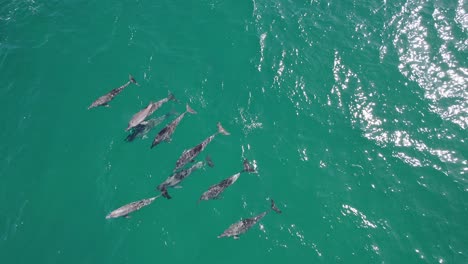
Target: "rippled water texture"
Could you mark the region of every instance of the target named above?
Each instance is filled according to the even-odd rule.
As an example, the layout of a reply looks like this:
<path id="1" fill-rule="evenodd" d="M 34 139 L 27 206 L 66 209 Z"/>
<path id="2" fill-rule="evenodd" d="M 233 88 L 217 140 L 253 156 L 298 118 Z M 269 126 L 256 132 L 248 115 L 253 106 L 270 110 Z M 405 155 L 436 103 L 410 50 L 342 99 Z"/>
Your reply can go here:
<path id="1" fill-rule="evenodd" d="M 227 1 L 213 0 L 189 1 L 57 1 L 17 0 L 0 3 L 0 104 L 3 116 L 0 176 L 0 257 L 3 263 L 279 263 L 468 263 L 468 159 L 468 2 L 461 0 L 439 1 L 291 1 L 279 0 Z M 159 199 L 126 219 L 104 219 L 110 211 L 130 202 L 158 195 L 154 188 L 170 175 L 181 152 L 217 132 L 216 122 L 221 122 L 231 136 L 217 135 L 197 160 L 210 156 L 216 166 L 199 170 L 183 181 L 181 189 L 170 189 L 172 200 Z M 180 102 L 169 102 L 155 112 L 154 117 L 184 112 L 186 102 L 198 113 L 186 115 L 169 141 L 149 149 L 154 136 L 177 115 L 172 115 L 145 137 L 127 143 L 125 130 L 131 117 L 150 102 L 165 98 L 170 90 Z M 238 240 L 216 237 L 236 221 L 267 211 L 272 197 L 283 214 L 270 213 Z M 259 173 L 243 175 L 216 200 L 197 202 L 201 194 L 211 186 L 241 170 L 244 158 L 248 158 Z M 128 74 L 133 74 L 141 86 L 130 85 L 106 107 L 86 110 L 93 100 L 128 81 Z"/>

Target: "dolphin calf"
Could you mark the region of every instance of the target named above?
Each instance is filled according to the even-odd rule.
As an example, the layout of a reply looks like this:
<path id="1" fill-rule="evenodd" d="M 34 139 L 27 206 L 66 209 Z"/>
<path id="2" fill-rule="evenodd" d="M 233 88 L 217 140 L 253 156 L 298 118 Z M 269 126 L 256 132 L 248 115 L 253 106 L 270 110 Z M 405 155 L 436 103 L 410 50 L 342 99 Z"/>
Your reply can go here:
<path id="1" fill-rule="evenodd" d="M 217 236 L 217 238 L 227 237 L 231 237 L 231 236 L 235 239 L 239 239 L 239 235 L 244 233 L 247 231 L 265 216 L 268 212 L 269 211 L 265 211 L 265 212 L 251 218 L 244 219 L 237 222 L 233 224 L 222 233 L 221 235 Z M 274 204 L 273 200 L 271 200 L 272 202 L 272 209 L 274 210 L 273 208 Z"/>
<path id="2" fill-rule="evenodd" d="M 162 106 L 162 105 L 170 100 L 175 100 L 174 94 L 170 93 L 169 93 L 168 97 L 162 99 L 156 102 L 150 102 L 148 106 L 135 114 L 132 117 L 128 124 L 126 131 L 130 130 L 131 128 L 135 127 L 145 120 L 148 116 L 152 115 L 156 110 Z"/>
<path id="3" fill-rule="evenodd" d="M 133 83 L 138 86 L 140 85 L 136 82 L 136 81 L 132 75 L 129 75 L 129 81 L 125 84 L 119 87 L 112 90 L 108 93 L 100 97 L 91 104 L 88 108 L 88 110 L 99 106 L 108 106 L 108 104 L 111 100 L 128 86 L 132 83 Z"/>
<path id="4" fill-rule="evenodd" d="M 242 172 L 254 172 L 253 168 L 250 166 L 247 160 L 244 160 L 244 169 L 230 177 L 223 180 L 217 184 L 210 186 L 208 190 L 203 193 L 198 201 L 205 200 L 218 199 L 219 195 L 228 187 L 237 181 L 237 180 Z"/>
<path id="5" fill-rule="evenodd" d="M 133 128 L 130 134 L 126 137 L 125 141 L 130 142 L 134 140 L 134 139 L 138 137 L 145 138 L 148 132 L 168 118 L 170 116 L 175 114 L 177 113 L 169 112 L 171 113 L 166 113 L 165 115 L 155 118 L 150 119 L 142 122 Z"/>
<path id="6" fill-rule="evenodd" d="M 181 168 L 187 164 L 189 162 L 195 159 L 206 147 L 214 138 L 216 135 L 220 133 L 224 135 L 230 135 L 230 133 L 225 130 L 222 126 L 220 122 L 217 123 L 218 130 L 219 131 L 210 136 L 203 141 L 199 144 L 192 148 L 188 150 L 184 150 L 180 157 L 179 158 L 176 163 L 176 166 L 173 171 L 175 171 Z"/>
<path id="7" fill-rule="evenodd" d="M 187 113 L 196 114 L 196 113 L 187 103 L 186 107 L 186 111 L 180 115 L 174 120 L 160 131 L 154 139 L 152 143 L 151 148 L 155 147 L 157 145 L 163 141 L 170 141 L 172 135 L 180 122 Z"/>
<path id="8" fill-rule="evenodd" d="M 163 194 L 153 197 L 146 199 L 144 199 L 127 204 L 113 211 L 106 216 L 106 219 L 122 217 L 124 217 L 128 218 L 130 213 L 139 210 L 144 207 L 151 204 L 153 201 L 161 196 L 162 196 L 166 195 L 164 194 L 165 190 L 163 190 Z"/>
<path id="9" fill-rule="evenodd" d="M 203 165 L 208 164 L 208 166 L 213 167 L 213 164 L 209 156 L 206 157 L 206 162 L 200 161 L 196 163 L 189 168 L 184 170 L 179 171 L 173 174 L 169 177 L 162 183 L 158 185 L 156 189 L 161 191 L 163 190 L 167 190 L 168 187 L 173 187 L 177 185 L 183 180 L 189 176 L 192 172 L 203 167 Z"/>

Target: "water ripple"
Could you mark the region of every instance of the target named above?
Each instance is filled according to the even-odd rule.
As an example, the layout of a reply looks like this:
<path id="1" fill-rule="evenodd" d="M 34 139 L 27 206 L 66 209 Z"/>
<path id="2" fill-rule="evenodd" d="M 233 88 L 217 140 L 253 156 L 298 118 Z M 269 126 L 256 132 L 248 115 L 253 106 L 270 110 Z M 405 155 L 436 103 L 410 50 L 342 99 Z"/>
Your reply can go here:
<path id="1" fill-rule="evenodd" d="M 342 207 L 343 208 L 342 212 L 341 212 L 343 216 L 353 215 L 359 218 L 361 222 L 360 226 L 364 228 L 377 228 L 377 225 L 373 223 L 374 222 L 368 220 L 366 215 L 361 212 L 357 209 L 349 205 L 343 204 Z"/>
<path id="2" fill-rule="evenodd" d="M 257 69 L 258 67 L 258 71 L 261 72 L 262 64 L 264 60 L 264 54 L 265 44 L 265 40 L 267 36 L 267 33 L 262 33 L 260 36 L 259 45 L 260 43 L 260 59 Z"/>
<path id="3" fill-rule="evenodd" d="M 394 36 L 393 44 L 398 53 L 400 60 L 399 69 L 403 75 L 412 81 L 417 82 L 424 91 L 425 98 L 431 101 L 431 106 L 430 110 L 440 115 L 443 119 L 448 120 L 458 125 L 464 129 L 468 128 L 468 89 L 466 89 L 468 81 L 467 68 L 463 67 L 454 54 L 447 48 L 454 43 L 458 49 L 463 48 L 465 40 L 457 40 L 452 31 L 446 11 L 435 8 L 432 16 L 435 22 L 434 26 L 439 38 L 442 43 L 439 48 L 429 44 L 429 31 L 433 29 L 423 21 L 423 9 L 424 5 L 418 1 L 408 1 L 402 8 L 400 12 L 393 17 L 391 23 L 395 23 L 396 29 Z"/>
<path id="4" fill-rule="evenodd" d="M 240 118 L 235 118 L 236 122 L 242 124 L 243 131 L 246 136 L 248 134 L 255 130 L 264 128 L 263 127 L 263 123 L 259 121 L 259 116 L 254 114 L 252 114 L 248 111 L 241 107 L 237 110 L 239 110 L 239 114 Z"/>
<path id="5" fill-rule="evenodd" d="M 466 11 L 465 10 L 466 6 L 466 2 L 463 0 L 459 0 L 458 3 L 456 10 L 455 22 L 456 22 L 461 26 L 463 31 L 468 31 L 468 15 Z"/>
<path id="6" fill-rule="evenodd" d="M 319 250 L 317 245 L 306 238 L 302 230 L 295 224 L 291 224 L 288 226 L 281 226 L 281 230 L 287 230 L 287 231 L 292 239 L 298 242 L 300 245 L 314 250 L 318 257 L 322 256 L 322 252 Z M 290 242 L 290 244 L 286 244 L 277 240 L 276 239 L 275 243 L 278 247 L 279 246 L 287 248 L 289 246 L 287 245 L 292 246 Z"/>
<path id="7" fill-rule="evenodd" d="M 333 72 L 335 83 L 331 89 L 328 98 L 328 105 L 337 107 L 344 113 L 348 112 L 351 117 L 351 124 L 355 127 L 362 130 L 365 137 L 375 142 L 382 147 L 391 147 L 393 150 L 392 156 L 400 159 L 406 163 L 414 167 L 432 167 L 442 172 L 446 173 L 444 164 L 453 164 L 458 166 L 451 174 L 456 175 L 465 174 L 466 160 L 460 152 L 448 149 L 440 143 L 436 141 L 426 141 L 421 134 L 411 135 L 406 129 L 412 127 L 416 128 L 416 124 L 409 120 L 407 114 L 412 111 L 411 106 L 395 106 L 395 110 L 401 114 L 400 118 L 392 120 L 385 119 L 386 113 L 376 115 L 375 110 L 378 103 L 372 91 L 378 90 L 374 83 L 370 81 L 363 82 L 358 74 L 354 72 L 351 68 L 344 64 L 338 51 L 336 51 L 334 61 Z M 425 138 L 430 139 L 448 140 L 457 137 L 449 128 L 437 128 L 419 127 L 418 130 L 423 133 Z M 404 124 L 405 129 L 389 129 L 388 123 L 397 125 Z M 345 104 L 343 93 L 351 94 L 351 101 Z M 436 163 L 433 159 L 427 159 L 428 154 L 439 159 L 440 163 Z"/>
<path id="8" fill-rule="evenodd" d="M 3 21 L 6 25 L 11 24 L 20 23 L 24 19 L 29 19 L 31 16 L 36 15 L 40 12 L 44 5 L 33 0 L 22 0 L 20 1 L 11 1 L 4 5 L 2 4 L 0 8 L 0 21 Z"/>

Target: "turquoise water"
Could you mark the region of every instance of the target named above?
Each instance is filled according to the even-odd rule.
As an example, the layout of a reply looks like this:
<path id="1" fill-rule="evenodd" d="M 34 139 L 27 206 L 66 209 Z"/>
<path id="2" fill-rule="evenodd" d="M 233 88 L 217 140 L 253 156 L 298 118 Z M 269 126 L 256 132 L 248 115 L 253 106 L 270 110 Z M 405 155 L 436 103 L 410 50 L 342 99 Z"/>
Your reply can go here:
<path id="1" fill-rule="evenodd" d="M 468 175 L 468 11 L 465 1 L 427 1 L 239 1 L 55 1 L 13 0 L 0 3 L 0 102 L 3 118 L 0 149 L 0 258 L 3 263 L 325 263 L 468 263 Z M 216 122 L 221 122 L 231 136 L 218 135 L 197 159 L 210 155 L 216 167 L 194 172 L 178 189 L 171 189 L 172 200 L 159 199 L 127 218 L 105 220 L 107 213 L 129 202 L 158 195 L 154 188 L 171 174 L 179 154 L 216 132 Z M 170 90 L 181 102 L 169 102 L 154 113 L 154 118 L 172 111 L 182 113 L 186 102 L 199 113 L 185 116 L 170 141 L 149 149 L 153 138 L 173 116 L 150 132 L 147 138 L 125 143 L 127 125 L 132 115 L 151 102 L 166 97 Z M 270 213 L 238 240 L 217 237 L 231 224 L 269 209 L 269 197 L 274 199 L 283 214 Z M 217 200 L 196 202 L 208 187 L 241 170 L 243 158 L 251 160 L 259 174 L 244 174 Z M 86 109 L 95 99 L 127 81 L 131 73 L 142 86 L 129 86 L 105 108 Z"/>

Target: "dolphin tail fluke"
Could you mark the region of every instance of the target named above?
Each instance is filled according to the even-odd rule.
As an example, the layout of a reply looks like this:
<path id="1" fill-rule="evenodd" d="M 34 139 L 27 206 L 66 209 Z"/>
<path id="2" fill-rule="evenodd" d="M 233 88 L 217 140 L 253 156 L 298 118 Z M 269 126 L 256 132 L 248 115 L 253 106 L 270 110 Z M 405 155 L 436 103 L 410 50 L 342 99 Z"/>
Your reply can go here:
<path id="1" fill-rule="evenodd" d="M 218 132 L 224 135 L 230 135 L 230 133 L 223 128 L 220 122 L 217 123 L 218 128 Z"/>
<path id="2" fill-rule="evenodd" d="M 283 212 L 278 208 L 277 208 L 273 199 L 270 199 L 271 203 L 271 209 L 277 213 L 280 214 Z"/>
<path id="3" fill-rule="evenodd" d="M 164 198 L 168 199 L 171 199 L 172 197 L 168 194 L 167 190 L 168 189 L 164 187 L 161 191 L 163 193 L 161 194 Z"/>
<path id="4" fill-rule="evenodd" d="M 124 140 L 127 142 L 132 142 L 136 137 L 136 133 L 130 133 Z"/>
<path id="5" fill-rule="evenodd" d="M 206 162 L 209 167 L 213 168 L 214 166 L 214 164 L 211 158 L 209 158 L 211 157 L 207 155 L 206 158 Z"/>
<path id="6" fill-rule="evenodd" d="M 196 114 L 198 112 L 194 111 L 187 103 L 186 107 L 186 111 L 192 114 Z"/>
<path id="7" fill-rule="evenodd" d="M 174 96 L 172 92 L 171 93 L 169 90 L 167 99 L 170 100 L 178 102 L 180 101 Z"/>
<path id="8" fill-rule="evenodd" d="M 248 172 L 252 173 L 255 172 L 255 169 L 250 165 L 248 160 L 246 158 L 243 163 L 243 168 L 244 166 L 243 172 Z"/>
<path id="9" fill-rule="evenodd" d="M 129 75 L 129 80 L 130 82 L 136 84 L 134 85 L 140 86 L 135 79 L 130 73 Z"/>

